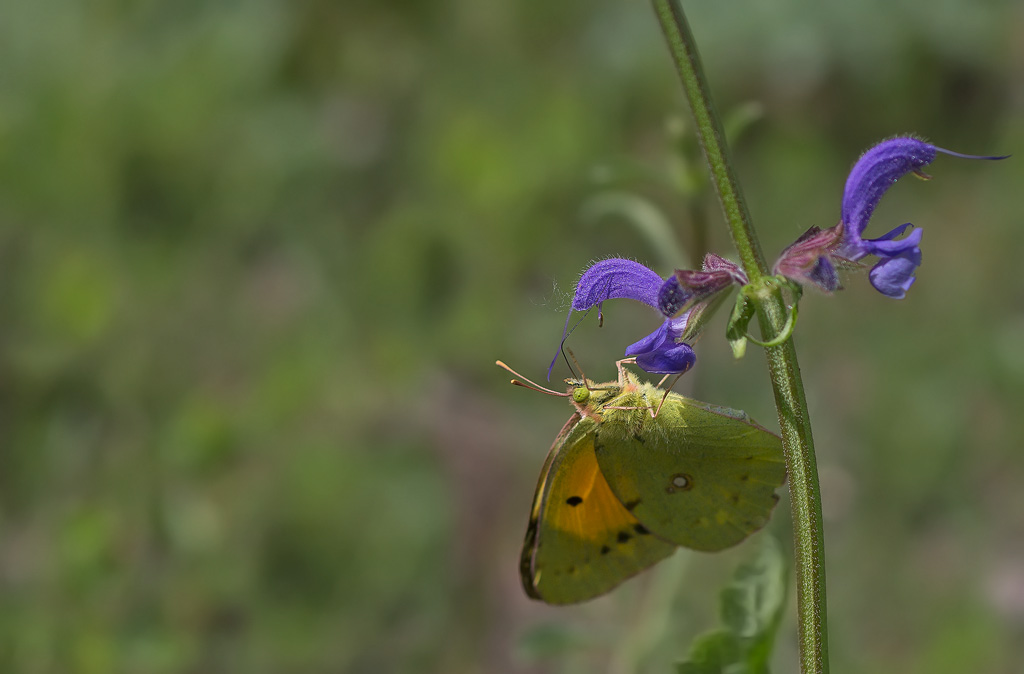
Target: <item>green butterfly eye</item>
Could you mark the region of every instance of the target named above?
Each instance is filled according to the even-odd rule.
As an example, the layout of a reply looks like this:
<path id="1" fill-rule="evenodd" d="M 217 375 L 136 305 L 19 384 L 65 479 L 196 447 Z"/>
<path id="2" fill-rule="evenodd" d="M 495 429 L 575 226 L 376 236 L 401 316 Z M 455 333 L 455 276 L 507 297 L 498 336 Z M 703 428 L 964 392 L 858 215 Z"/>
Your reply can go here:
<path id="1" fill-rule="evenodd" d="M 573 390 L 572 397 L 574 402 L 582 404 L 586 402 L 590 397 L 590 390 L 585 387 L 578 387 Z"/>

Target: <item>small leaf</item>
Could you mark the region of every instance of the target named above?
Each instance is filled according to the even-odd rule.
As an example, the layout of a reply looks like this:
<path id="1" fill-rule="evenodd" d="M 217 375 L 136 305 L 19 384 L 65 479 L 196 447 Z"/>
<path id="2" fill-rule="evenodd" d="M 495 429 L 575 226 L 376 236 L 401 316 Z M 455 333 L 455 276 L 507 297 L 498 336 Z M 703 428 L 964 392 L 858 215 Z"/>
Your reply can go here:
<path id="1" fill-rule="evenodd" d="M 775 636 L 781 620 L 787 597 L 787 564 L 777 541 L 769 535 L 760 536 L 761 545 L 756 556 L 738 567 L 730 584 L 723 589 L 720 595 L 720 606 L 722 621 L 730 631 L 743 640 L 747 653 L 746 660 L 752 673 L 768 673 L 768 663 L 773 649 Z"/>
<path id="2" fill-rule="evenodd" d="M 677 665 L 678 674 L 769 674 L 769 663 L 778 629 L 786 602 L 788 573 L 785 559 L 775 539 L 767 535 L 761 535 L 761 545 L 755 556 L 737 568 L 731 580 L 720 593 L 720 607 L 722 627 L 695 640 L 687 659 Z"/>
<path id="3" fill-rule="evenodd" d="M 741 290 L 738 296 L 727 326 L 726 335 L 736 359 L 740 359 L 744 357 L 747 341 L 747 331 L 749 324 L 755 313 L 755 306 L 746 294 Z"/>
<path id="4" fill-rule="evenodd" d="M 775 539 L 764 535 L 761 539 L 761 547 L 756 556 L 742 564 L 736 569 L 731 583 L 724 588 L 720 595 L 722 619 L 726 626 L 740 637 L 754 638 L 770 628 L 777 619 L 785 602 L 786 592 L 786 578 L 785 561 Z"/>
<path id="5" fill-rule="evenodd" d="M 741 643 L 734 633 L 726 629 L 722 629 L 708 633 L 696 639 L 692 645 L 690 655 L 688 659 L 677 664 L 676 668 L 677 674 L 740 674 L 748 671 L 743 663 L 743 649 Z"/>

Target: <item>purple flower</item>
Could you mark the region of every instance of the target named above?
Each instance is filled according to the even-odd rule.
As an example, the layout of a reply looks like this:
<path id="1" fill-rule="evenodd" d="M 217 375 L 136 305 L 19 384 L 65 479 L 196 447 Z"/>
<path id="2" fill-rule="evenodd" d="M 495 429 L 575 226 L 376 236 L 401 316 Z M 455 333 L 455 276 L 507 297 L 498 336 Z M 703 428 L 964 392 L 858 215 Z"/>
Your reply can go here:
<path id="1" fill-rule="evenodd" d="M 659 294 L 665 281 L 656 273 L 638 262 L 624 259 L 612 258 L 595 263 L 583 273 L 578 283 L 572 303 L 572 311 L 585 311 L 597 305 L 600 318 L 603 301 L 610 299 L 625 298 L 642 302 L 657 309 Z M 696 357 L 690 345 L 681 340 L 687 323 L 687 314 L 674 318 L 665 318 L 661 326 L 648 336 L 627 347 L 624 355 L 636 358 L 637 365 L 645 371 L 655 374 L 679 374 L 687 371 L 694 365 Z M 563 343 L 567 334 L 569 317 L 563 335 Z"/>
<path id="2" fill-rule="evenodd" d="M 600 319 L 603 301 L 610 299 L 625 298 L 639 301 L 659 310 L 663 319 L 661 326 L 649 335 L 626 348 L 625 355 L 634 358 L 641 369 L 654 374 L 682 374 L 694 365 L 696 357 L 688 341 L 696 337 L 718 293 L 735 283 L 746 284 L 748 279 L 735 264 L 716 255 L 707 254 L 701 271 L 678 270 L 666 279 L 638 262 L 614 258 L 595 263 L 582 274 L 572 301 L 572 311 L 586 311 L 597 305 Z M 567 334 L 569 317 L 563 335 L 563 343 Z"/>
<path id="3" fill-rule="evenodd" d="M 792 244 L 784 250 L 775 264 L 773 273 L 784 276 L 803 285 L 814 285 L 827 294 L 841 289 L 837 266 L 848 266 L 857 264 L 835 254 L 842 241 L 844 228 L 841 221 L 836 227 L 823 230 L 815 226 L 811 227 Z"/>
<path id="4" fill-rule="evenodd" d="M 920 243 L 923 232 L 920 228 L 913 228 L 907 236 L 900 238 L 912 224 L 906 223 L 875 239 L 863 239 L 862 235 L 876 206 L 889 187 L 906 174 L 912 172 L 924 178 L 929 177 L 920 170 L 932 162 L 939 152 L 953 156 L 975 159 L 1001 159 L 1005 157 L 984 157 L 960 154 L 937 147 L 913 137 L 896 137 L 882 142 L 871 148 L 856 162 L 846 182 L 841 210 L 842 239 L 835 252 L 836 257 L 855 261 L 867 255 L 874 255 L 881 259 L 869 273 L 870 282 L 881 294 L 895 298 L 902 298 L 915 280 L 916 269 L 921 263 Z"/>
<path id="5" fill-rule="evenodd" d="M 749 282 L 745 274 L 735 263 L 712 253 L 705 254 L 701 270 L 676 270 L 674 275 L 665 280 L 659 292 L 657 307 L 665 316 L 672 317 L 690 312 L 695 306 L 708 300 L 733 284 L 744 285 Z"/>
<path id="6" fill-rule="evenodd" d="M 833 228 L 821 230 L 813 226 L 793 244 L 784 250 L 774 268 L 776 273 L 802 284 L 812 284 L 828 294 L 840 288 L 837 268 L 857 267 L 856 261 L 868 255 L 875 255 L 879 260 L 869 273 L 869 280 L 880 293 L 893 298 L 903 298 L 915 279 L 916 270 L 922 259 L 920 244 L 923 232 L 920 228 L 913 228 L 907 236 L 899 238 L 913 225 L 906 223 L 875 239 L 863 239 L 862 235 L 876 206 L 890 186 L 910 171 L 925 179 L 930 178 L 920 170 L 932 162 L 939 153 L 970 159 L 1004 159 L 1002 156 L 991 157 L 960 154 L 931 145 L 919 139 L 907 136 L 885 140 L 866 151 L 855 164 L 847 180 L 842 201 L 840 222 Z"/>

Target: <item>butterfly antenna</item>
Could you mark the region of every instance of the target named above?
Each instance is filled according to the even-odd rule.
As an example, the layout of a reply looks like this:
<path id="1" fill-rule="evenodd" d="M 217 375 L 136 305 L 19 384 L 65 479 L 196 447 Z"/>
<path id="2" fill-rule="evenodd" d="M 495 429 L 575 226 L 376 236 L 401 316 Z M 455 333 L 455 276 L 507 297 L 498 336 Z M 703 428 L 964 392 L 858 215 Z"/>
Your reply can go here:
<path id="1" fill-rule="evenodd" d="M 565 397 L 569 395 L 568 393 L 555 391 L 537 384 L 514 370 L 502 361 L 498 360 L 495 364 L 514 375 L 518 379 L 512 379 L 511 383 L 518 386 L 546 394 L 561 397 Z"/>

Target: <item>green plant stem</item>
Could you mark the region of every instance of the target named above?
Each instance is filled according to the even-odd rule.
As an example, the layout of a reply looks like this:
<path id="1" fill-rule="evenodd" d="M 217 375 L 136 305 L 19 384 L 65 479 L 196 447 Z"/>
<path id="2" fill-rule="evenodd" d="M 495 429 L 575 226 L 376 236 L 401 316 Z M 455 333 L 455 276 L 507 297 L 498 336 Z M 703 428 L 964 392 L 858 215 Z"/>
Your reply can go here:
<path id="1" fill-rule="evenodd" d="M 820 495 L 810 422 L 794 342 L 790 339 L 766 350 L 786 456 L 794 533 L 800 661 L 803 674 L 823 674 L 828 672 L 824 547 Z M 721 121 L 713 105 L 693 36 L 678 0 L 652 0 L 682 82 L 683 87 L 695 119 L 698 134 L 739 256 L 752 285 L 761 288 L 755 299 L 762 335 L 768 341 L 784 328 L 787 313 L 781 289 L 761 282 L 770 275 L 736 178 L 730 164 Z"/>
<path id="2" fill-rule="evenodd" d="M 765 349 L 770 371 L 786 458 L 794 536 L 799 642 L 801 670 L 804 674 L 824 674 L 828 672 L 828 647 L 824 545 L 820 491 L 810 421 L 794 342 L 791 338 L 780 345 Z M 758 317 L 763 336 L 779 334 L 785 322 L 785 311 L 780 292 L 776 289 L 772 294 L 776 297 L 759 305 Z"/>

